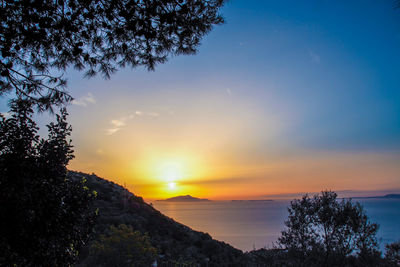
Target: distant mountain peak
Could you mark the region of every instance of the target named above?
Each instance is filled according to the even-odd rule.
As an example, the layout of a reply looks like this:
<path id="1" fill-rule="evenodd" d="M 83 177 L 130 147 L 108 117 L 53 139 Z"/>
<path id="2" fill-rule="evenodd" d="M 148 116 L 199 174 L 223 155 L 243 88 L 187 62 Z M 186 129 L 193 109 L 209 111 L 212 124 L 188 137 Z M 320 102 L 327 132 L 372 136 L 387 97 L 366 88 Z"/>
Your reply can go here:
<path id="1" fill-rule="evenodd" d="M 400 194 L 387 194 L 382 197 L 384 198 L 400 198 Z"/>
<path id="2" fill-rule="evenodd" d="M 378 196 L 360 197 L 352 197 L 356 199 L 363 198 L 373 198 L 388 199 L 396 199 L 400 198 L 400 194 L 388 194 L 384 195 Z"/>
<path id="3" fill-rule="evenodd" d="M 193 197 L 190 195 L 181 195 L 183 196 L 179 196 L 168 198 L 164 200 L 158 200 L 158 201 L 175 202 L 196 202 L 207 201 L 211 201 L 207 199 L 204 199 Z"/>

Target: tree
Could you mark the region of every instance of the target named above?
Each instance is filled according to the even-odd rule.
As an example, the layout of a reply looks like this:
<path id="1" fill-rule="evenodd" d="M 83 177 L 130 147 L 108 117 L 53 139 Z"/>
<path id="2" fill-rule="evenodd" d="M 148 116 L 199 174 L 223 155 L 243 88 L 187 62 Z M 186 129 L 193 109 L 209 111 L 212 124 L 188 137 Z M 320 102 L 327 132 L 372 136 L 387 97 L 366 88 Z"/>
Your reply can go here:
<path id="1" fill-rule="evenodd" d="M 400 266 L 400 241 L 395 242 L 390 244 L 387 244 L 386 247 L 385 259 L 388 261 L 388 265 L 391 266 Z"/>
<path id="2" fill-rule="evenodd" d="M 292 201 L 288 209 L 289 213 L 288 219 L 285 223 L 287 229 L 283 231 L 278 244 L 287 251 L 289 258 L 294 260 L 296 266 L 345 266 L 357 256 L 357 262 L 363 262 L 364 266 L 372 265 L 371 259 L 380 258 L 377 246 L 376 233 L 378 229 L 378 225 L 370 222 L 362 206 L 358 203 L 354 203 L 350 200 L 344 199 L 338 202 L 336 193 L 329 191 L 323 191 L 321 195 L 316 195 L 312 198 L 306 195 L 301 199 Z"/>
<path id="3" fill-rule="evenodd" d="M 157 259 L 157 250 L 151 245 L 149 237 L 137 231 L 135 231 L 129 226 L 123 224 L 116 227 L 111 225 L 107 235 L 101 235 L 92 245 L 90 249 L 90 253 L 84 264 L 87 266 L 102 266 L 106 267 L 121 266 L 121 267 L 128 266 L 151 266 L 153 262 Z"/>
<path id="4" fill-rule="evenodd" d="M 37 134 L 38 129 L 32 118 L 32 104 L 27 101 L 20 100 L 12 102 L 11 109 L 12 117 L 7 119 L 0 114 L 0 218 L 0 266 L 68 266 L 73 263 L 80 248 L 85 245 L 91 231 L 95 216 L 95 212 L 91 207 L 91 202 L 96 192 L 90 192 L 83 181 L 73 181 L 66 178 L 67 171 L 66 166 L 73 157 L 71 144 L 67 139 L 72 129 L 66 122 L 67 113 L 63 108 L 55 123 L 51 123 L 48 127 L 49 134 L 47 139 L 40 138 Z"/>
<path id="5" fill-rule="evenodd" d="M 35 103 L 40 110 L 51 109 L 52 105 L 57 105 L 70 101 L 71 97 L 65 90 L 66 82 L 62 74 L 70 65 L 79 70 L 86 70 L 85 75 L 90 77 L 100 72 L 107 79 L 119 67 L 129 66 L 133 68 L 143 66 L 152 71 L 156 64 L 165 62 L 169 55 L 191 54 L 195 53 L 202 37 L 210 31 L 214 25 L 222 24 L 223 20 L 218 12 L 224 0 L 103 0 L 34 0 L 4 1 L 0 2 L 0 95 L 9 92 L 14 92 L 19 97 Z"/>

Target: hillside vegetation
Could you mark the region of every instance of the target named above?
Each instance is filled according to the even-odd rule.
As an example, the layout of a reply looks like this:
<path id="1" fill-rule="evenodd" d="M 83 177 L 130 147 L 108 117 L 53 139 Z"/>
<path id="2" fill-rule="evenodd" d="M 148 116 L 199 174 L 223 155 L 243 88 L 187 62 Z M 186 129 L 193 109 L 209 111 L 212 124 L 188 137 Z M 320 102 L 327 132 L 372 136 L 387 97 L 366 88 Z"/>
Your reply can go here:
<path id="1" fill-rule="evenodd" d="M 90 175 L 76 172 L 69 172 L 70 179 L 80 179 L 84 177 L 89 188 L 97 192 L 97 196 L 94 205 L 98 210 L 98 216 L 93 240 L 88 245 L 81 253 L 79 266 L 91 266 L 90 253 L 93 249 L 93 244 L 101 235 L 108 234 L 111 226 L 125 225 L 148 236 L 150 243 L 157 251 L 157 256 L 158 266 L 162 266 L 162 264 L 184 264 L 188 266 L 199 264 L 203 265 L 210 264 L 214 266 L 241 266 L 245 265 L 245 257 L 243 252 L 225 243 L 212 239 L 209 234 L 195 231 L 184 225 L 177 222 L 161 213 L 150 205 L 144 202 L 141 197 L 136 196 L 123 187 L 94 175 Z"/>

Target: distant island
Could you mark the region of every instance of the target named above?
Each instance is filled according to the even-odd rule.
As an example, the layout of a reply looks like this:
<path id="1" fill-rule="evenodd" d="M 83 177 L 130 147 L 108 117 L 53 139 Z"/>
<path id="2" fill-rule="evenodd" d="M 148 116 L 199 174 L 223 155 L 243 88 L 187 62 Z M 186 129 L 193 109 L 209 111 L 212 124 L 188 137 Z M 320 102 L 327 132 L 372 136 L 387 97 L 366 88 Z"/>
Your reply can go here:
<path id="1" fill-rule="evenodd" d="M 378 196 L 362 197 L 354 197 L 354 199 L 367 198 L 377 198 L 392 199 L 396 199 L 400 198 L 400 194 L 387 194 L 383 196 Z"/>
<path id="2" fill-rule="evenodd" d="M 168 198 L 164 200 L 158 200 L 156 201 L 173 202 L 204 202 L 211 201 L 208 199 L 204 199 L 193 197 L 189 195 L 184 195 L 186 196 L 179 196 Z"/>
<path id="3" fill-rule="evenodd" d="M 269 202 L 274 200 L 271 199 L 263 199 L 259 200 L 230 200 L 233 202 Z"/>

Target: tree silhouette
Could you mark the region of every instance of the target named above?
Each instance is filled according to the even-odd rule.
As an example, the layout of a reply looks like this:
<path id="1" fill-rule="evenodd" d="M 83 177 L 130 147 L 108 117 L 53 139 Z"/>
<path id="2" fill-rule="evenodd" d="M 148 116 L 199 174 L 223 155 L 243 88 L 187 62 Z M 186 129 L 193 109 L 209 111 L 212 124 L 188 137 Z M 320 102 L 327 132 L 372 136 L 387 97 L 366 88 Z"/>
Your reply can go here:
<path id="1" fill-rule="evenodd" d="M 17 96 L 35 103 L 40 110 L 51 109 L 53 104 L 57 105 L 70 101 L 71 97 L 65 90 L 66 82 L 62 74 L 70 66 L 80 70 L 85 70 L 85 75 L 90 77 L 100 73 L 107 78 L 120 67 L 129 66 L 133 68 L 143 66 L 151 70 L 159 63 L 164 63 L 169 55 L 191 54 L 195 53 L 202 37 L 210 31 L 214 25 L 224 23 L 218 12 L 225 0 L 97 0 L 34 0 L 6 1 L 2 0 L 0 4 L 0 95 L 9 92 L 14 92 Z"/>
<path id="2" fill-rule="evenodd" d="M 337 266 L 358 265 L 350 262 L 351 258 L 348 256 L 357 255 L 360 266 L 374 266 L 373 260 L 380 260 L 377 249 L 376 233 L 378 229 L 378 224 L 370 223 L 362 206 L 358 203 L 354 203 L 348 200 L 337 201 L 337 194 L 330 191 L 325 191 L 320 195 L 316 195 L 311 198 L 306 194 L 302 199 L 292 201 L 288 209 L 289 213 L 289 218 L 285 223 L 287 228 L 279 239 L 279 243 L 288 253 L 289 258 L 294 260 L 296 266 Z"/>
<path id="3" fill-rule="evenodd" d="M 90 192 L 83 181 L 73 181 L 66 178 L 67 171 L 66 166 L 73 157 L 71 144 L 67 139 L 72 129 L 66 122 L 67 113 L 64 108 L 57 117 L 57 122 L 48 125 L 49 135 L 47 139 L 41 139 L 37 134 L 38 129 L 32 118 L 32 104 L 27 101 L 14 101 L 11 106 L 11 117 L 7 119 L 0 115 L 0 231 L 0 266 L 68 266 L 73 263 L 80 248 L 85 245 L 91 231 L 95 216 L 95 212 L 91 206 L 91 202 L 96 192 Z"/>
<path id="4" fill-rule="evenodd" d="M 386 249 L 385 258 L 388 262 L 390 265 L 388 266 L 400 266 L 400 241 L 399 241 L 389 244 L 385 245 Z"/>

